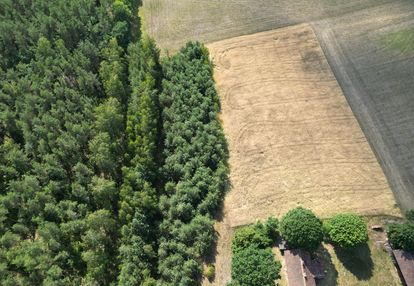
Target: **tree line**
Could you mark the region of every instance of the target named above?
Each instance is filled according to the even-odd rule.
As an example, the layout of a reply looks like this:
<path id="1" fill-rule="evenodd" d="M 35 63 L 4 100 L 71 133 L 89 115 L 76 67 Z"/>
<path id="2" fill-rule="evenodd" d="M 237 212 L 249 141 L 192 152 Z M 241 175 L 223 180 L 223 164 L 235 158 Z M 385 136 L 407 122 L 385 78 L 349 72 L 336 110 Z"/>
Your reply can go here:
<path id="1" fill-rule="evenodd" d="M 137 11 L 140 1 L 124 0 L 93 0 L 57 1 L 0 0 L 0 285 L 196 285 L 200 282 L 203 258 L 208 252 L 214 237 L 213 216 L 221 204 L 227 184 L 227 147 L 218 119 L 219 101 L 212 77 L 213 72 L 207 49 L 199 43 L 190 43 L 174 56 L 162 60 L 154 41 L 141 35 Z"/>
<path id="2" fill-rule="evenodd" d="M 178 54 L 168 59 L 164 64 L 164 78 L 162 84 L 163 90 L 160 97 L 160 102 L 162 109 L 164 147 L 163 149 L 164 161 L 162 173 L 165 184 L 159 203 L 162 219 L 159 230 L 159 258 L 158 269 L 160 277 L 160 285 L 182 286 L 198 285 L 202 272 L 202 259 L 209 251 L 214 238 L 213 215 L 220 205 L 227 187 L 227 145 L 217 115 L 220 107 L 219 100 L 212 76 L 214 68 L 210 62 L 207 49 L 199 43 L 188 43 Z"/>

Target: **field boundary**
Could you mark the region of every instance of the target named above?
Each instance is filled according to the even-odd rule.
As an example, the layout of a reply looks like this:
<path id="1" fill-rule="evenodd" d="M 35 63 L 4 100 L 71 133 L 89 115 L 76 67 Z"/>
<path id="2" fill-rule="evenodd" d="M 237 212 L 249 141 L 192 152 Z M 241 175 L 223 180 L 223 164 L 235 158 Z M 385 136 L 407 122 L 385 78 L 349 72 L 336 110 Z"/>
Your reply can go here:
<path id="1" fill-rule="evenodd" d="M 358 78 L 352 75 L 357 73 L 348 72 L 348 70 L 353 70 L 354 66 L 336 38 L 334 31 L 331 30 L 327 21 L 323 20 L 310 23 L 318 39 L 319 43 L 332 70 L 354 115 L 357 120 L 386 176 L 388 182 L 400 207 L 404 209 L 411 209 L 414 205 L 414 195 L 408 189 L 406 181 L 406 169 L 400 168 L 392 156 L 387 146 L 393 146 L 389 144 L 395 144 L 392 139 L 384 137 L 378 128 L 380 120 L 375 113 L 369 113 L 368 105 L 374 106 Z"/>

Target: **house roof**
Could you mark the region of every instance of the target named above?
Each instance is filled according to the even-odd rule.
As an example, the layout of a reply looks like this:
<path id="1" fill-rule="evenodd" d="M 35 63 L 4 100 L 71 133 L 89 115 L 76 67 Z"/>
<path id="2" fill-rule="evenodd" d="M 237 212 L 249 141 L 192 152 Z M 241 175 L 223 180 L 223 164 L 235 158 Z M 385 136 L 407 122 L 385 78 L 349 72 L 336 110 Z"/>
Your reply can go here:
<path id="1" fill-rule="evenodd" d="M 402 250 L 393 250 L 393 253 L 398 265 L 398 266 L 405 281 L 406 285 L 414 285 L 414 257 L 413 253 Z"/>
<path id="2" fill-rule="evenodd" d="M 288 282 L 289 286 L 316 286 L 316 279 L 324 277 L 324 274 L 322 265 L 319 261 L 311 259 L 309 252 L 302 250 L 294 249 L 296 250 L 286 250 L 284 254 L 287 270 Z"/>

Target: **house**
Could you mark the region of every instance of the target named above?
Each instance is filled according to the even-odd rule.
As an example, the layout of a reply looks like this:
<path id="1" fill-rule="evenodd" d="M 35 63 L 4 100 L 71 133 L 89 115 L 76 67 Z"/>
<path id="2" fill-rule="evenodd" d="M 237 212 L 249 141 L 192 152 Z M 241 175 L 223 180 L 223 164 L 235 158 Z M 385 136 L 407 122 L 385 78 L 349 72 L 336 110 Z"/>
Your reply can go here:
<path id="1" fill-rule="evenodd" d="M 312 259 L 310 253 L 306 251 L 302 250 L 295 249 L 293 250 L 285 250 L 284 253 L 287 271 L 288 285 L 291 286 L 316 286 L 316 279 L 323 279 L 325 275 L 321 261 L 316 259 Z"/>

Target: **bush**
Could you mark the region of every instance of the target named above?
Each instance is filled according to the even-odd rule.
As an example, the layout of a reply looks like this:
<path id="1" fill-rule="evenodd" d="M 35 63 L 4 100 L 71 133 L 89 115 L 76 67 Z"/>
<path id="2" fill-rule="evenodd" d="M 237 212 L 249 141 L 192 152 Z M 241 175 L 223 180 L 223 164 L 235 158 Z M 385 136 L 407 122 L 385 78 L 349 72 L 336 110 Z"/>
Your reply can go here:
<path id="1" fill-rule="evenodd" d="M 317 249 L 323 239 L 323 229 L 321 220 L 314 215 L 310 210 L 299 207 L 289 211 L 282 219 L 280 223 L 280 232 L 283 237 L 291 247 L 296 248 L 301 248 L 306 250 L 313 251 Z"/>
<path id="2" fill-rule="evenodd" d="M 215 268 L 214 264 L 211 264 L 207 266 L 207 268 L 204 273 L 204 276 L 210 281 L 214 280 L 215 276 Z"/>
<path id="3" fill-rule="evenodd" d="M 269 238 L 273 240 L 276 240 L 278 235 L 279 222 L 276 218 L 272 217 L 269 217 L 265 225 L 266 231 Z"/>
<path id="4" fill-rule="evenodd" d="M 414 250 L 414 225 L 410 223 L 406 223 L 402 224 L 390 224 L 388 227 L 388 237 L 390 242 L 395 249 L 401 249 L 405 250 L 410 251 Z"/>
<path id="5" fill-rule="evenodd" d="M 407 220 L 411 221 L 409 222 L 414 222 L 414 209 L 406 211 L 405 215 L 406 215 Z"/>
<path id="6" fill-rule="evenodd" d="M 232 241 L 232 250 L 234 254 L 242 250 L 252 246 L 259 248 L 266 248 L 271 245 L 272 241 L 269 237 L 267 228 L 263 224 L 259 222 L 258 223 L 240 228 L 240 229 L 236 230 L 235 235 Z"/>
<path id="7" fill-rule="evenodd" d="M 281 264 L 274 260 L 274 255 L 270 248 L 265 249 L 261 249 L 254 247 L 249 247 L 234 254 L 232 261 L 232 283 L 229 285 L 252 286 L 275 286 L 274 280 L 280 278 L 279 273 L 281 268 Z"/>
<path id="8" fill-rule="evenodd" d="M 347 213 L 349 214 L 338 214 L 334 216 L 329 220 L 325 224 L 325 230 L 328 237 L 332 242 L 338 245 L 343 248 L 352 248 L 367 242 L 368 238 L 367 226 L 366 223 L 362 218 L 355 214 Z"/>

